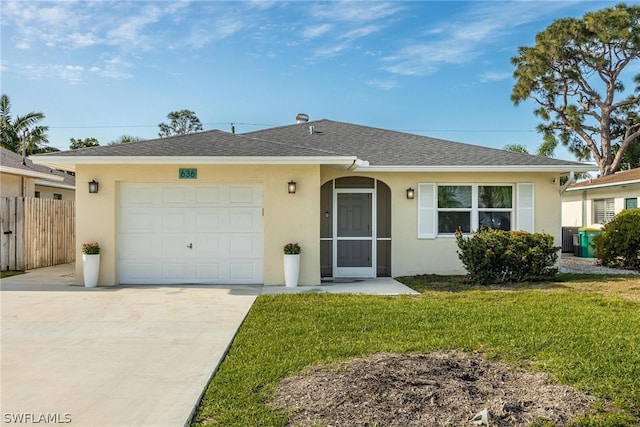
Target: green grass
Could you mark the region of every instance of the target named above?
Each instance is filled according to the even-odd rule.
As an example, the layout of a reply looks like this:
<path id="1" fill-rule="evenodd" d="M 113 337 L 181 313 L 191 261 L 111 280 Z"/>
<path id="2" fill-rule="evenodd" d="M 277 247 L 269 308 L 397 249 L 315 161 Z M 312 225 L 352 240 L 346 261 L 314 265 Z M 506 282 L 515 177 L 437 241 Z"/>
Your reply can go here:
<path id="1" fill-rule="evenodd" d="M 1 271 L 0 274 L 0 279 L 9 277 L 17 275 L 24 274 L 24 271 Z"/>
<path id="2" fill-rule="evenodd" d="M 257 299 L 219 370 L 211 381 L 194 419 L 194 425 L 237 426 L 284 426 L 287 420 L 286 414 L 273 410 L 263 403 L 272 395 L 276 381 L 316 364 L 380 352 L 425 353 L 438 349 L 449 350 L 480 351 L 488 358 L 523 366 L 550 373 L 556 380 L 612 401 L 625 412 L 620 415 L 593 415 L 580 421 L 580 426 L 613 426 L 636 425 L 640 419 L 640 279 L 615 276 L 573 276 L 563 275 L 558 282 L 527 284 L 515 290 L 476 289 L 462 278 L 426 276 L 401 279 L 422 291 L 422 295 L 390 297 L 324 294 L 305 294 L 262 296 Z"/>

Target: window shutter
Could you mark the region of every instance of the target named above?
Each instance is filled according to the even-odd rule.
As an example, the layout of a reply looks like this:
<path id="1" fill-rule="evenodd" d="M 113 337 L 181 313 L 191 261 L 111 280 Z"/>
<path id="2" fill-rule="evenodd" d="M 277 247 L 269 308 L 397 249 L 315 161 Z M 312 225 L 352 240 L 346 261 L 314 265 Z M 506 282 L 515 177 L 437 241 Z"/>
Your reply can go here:
<path id="1" fill-rule="evenodd" d="M 516 230 L 523 230 L 532 233 L 535 231 L 534 211 L 535 210 L 534 199 L 534 183 L 517 183 L 517 205 Z"/>
<path id="2" fill-rule="evenodd" d="M 436 188 L 435 183 L 418 183 L 418 238 L 436 238 Z"/>

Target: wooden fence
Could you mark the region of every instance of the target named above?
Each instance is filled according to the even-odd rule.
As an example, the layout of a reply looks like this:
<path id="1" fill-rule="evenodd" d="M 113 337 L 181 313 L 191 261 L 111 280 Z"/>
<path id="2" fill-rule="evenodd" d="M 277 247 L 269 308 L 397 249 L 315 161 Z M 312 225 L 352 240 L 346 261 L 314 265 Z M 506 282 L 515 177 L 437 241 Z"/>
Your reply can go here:
<path id="1" fill-rule="evenodd" d="M 26 270 L 73 262 L 75 261 L 75 206 L 74 201 L 19 197 L 17 198 L 0 198 L 0 238 L 2 239 L 0 247 L 0 269 L 5 270 Z"/>

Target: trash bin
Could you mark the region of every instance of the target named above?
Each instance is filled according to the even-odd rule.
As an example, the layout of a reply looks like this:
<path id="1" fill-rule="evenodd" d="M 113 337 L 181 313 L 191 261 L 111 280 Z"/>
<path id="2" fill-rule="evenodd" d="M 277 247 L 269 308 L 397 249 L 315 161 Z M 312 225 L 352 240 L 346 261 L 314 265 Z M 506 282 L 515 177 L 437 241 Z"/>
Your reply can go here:
<path id="1" fill-rule="evenodd" d="M 573 253 L 575 257 L 580 257 L 581 255 L 581 249 L 579 236 L 578 234 L 574 234 L 572 235 L 573 243 Z"/>
<path id="2" fill-rule="evenodd" d="M 580 243 L 581 257 L 594 258 L 593 238 L 600 234 L 601 230 L 597 229 L 587 228 L 578 228 L 579 239 Z"/>

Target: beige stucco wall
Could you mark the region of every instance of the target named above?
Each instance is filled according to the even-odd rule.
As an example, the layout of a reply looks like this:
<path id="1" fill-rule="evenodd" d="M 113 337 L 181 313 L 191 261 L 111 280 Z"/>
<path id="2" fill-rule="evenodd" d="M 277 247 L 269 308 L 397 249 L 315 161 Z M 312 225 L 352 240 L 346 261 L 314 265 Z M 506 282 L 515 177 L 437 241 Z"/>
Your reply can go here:
<path id="1" fill-rule="evenodd" d="M 423 182 L 473 184 L 515 184 L 519 182 L 530 182 L 535 184 L 535 231 L 553 234 L 556 246 L 561 244 L 561 223 L 559 186 L 552 181 L 558 175 L 543 173 L 373 173 L 368 174 L 343 172 L 333 168 L 323 168 L 321 178 L 322 184 L 337 177 L 359 175 L 379 179 L 390 187 L 392 195 L 392 276 L 420 274 L 462 274 L 466 273 L 456 253 L 457 245 L 453 236 L 439 237 L 432 239 L 418 239 L 417 234 L 418 199 L 416 189 L 416 198 L 410 201 L 406 197 L 406 189 L 410 187 L 417 189 L 417 184 Z"/>
<path id="2" fill-rule="evenodd" d="M 0 173 L 0 197 L 34 197 L 35 179 L 33 178 L 10 174 Z"/>
<path id="3" fill-rule="evenodd" d="M 535 230 L 554 235 L 556 244 L 561 243 L 561 205 L 558 185 L 552 182 L 558 175 L 547 173 L 352 173 L 334 167 L 311 165 L 285 166 L 262 165 L 248 166 L 174 165 L 78 165 L 76 172 L 77 182 L 84 183 L 94 179 L 100 183 L 99 194 L 91 194 L 85 189 L 76 192 L 77 250 L 76 276 L 78 283 L 82 283 L 82 256 L 80 249 L 82 242 L 98 241 L 102 247 L 101 268 L 99 282 L 100 286 L 117 284 L 117 243 L 118 184 L 122 182 L 179 182 L 177 170 L 181 167 L 198 167 L 198 182 L 258 182 L 263 184 L 265 213 L 264 220 L 264 284 L 283 284 L 282 245 L 291 241 L 300 243 L 303 249 L 301 260 L 300 284 L 311 285 L 320 283 L 320 186 L 331 179 L 346 176 L 367 176 L 381 180 L 390 187 L 392 204 L 392 276 L 428 273 L 439 274 L 463 274 L 464 270 L 456 254 L 457 245 L 453 237 L 438 237 L 434 239 L 417 239 L 417 199 L 407 200 L 405 190 L 410 187 L 416 189 L 419 182 L 474 184 L 515 184 L 519 182 L 535 183 Z M 297 194 L 287 194 L 286 183 L 293 178 L 297 183 Z"/>
<path id="4" fill-rule="evenodd" d="M 593 222 L 593 199 L 614 198 L 614 211 L 616 215 L 625 208 L 625 199 L 630 198 L 640 198 L 640 183 L 621 186 L 586 189 L 566 192 L 562 195 L 562 226 L 592 227 L 597 228 L 603 226 Z"/>
<path id="5" fill-rule="evenodd" d="M 283 246 L 289 242 L 299 242 L 302 247 L 300 274 L 300 284 L 312 285 L 320 283 L 319 244 L 318 240 L 320 199 L 320 167 L 316 165 L 282 166 L 265 165 L 247 166 L 181 165 L 78 165 L 76 172 L 76 182 L 82 183 L 94 180 L 99 181 L 99 193 L 90 195 L 85 189 L 76 192 L 76 224 L 77 246 L 76 281 L 82 284 L 82 264 L 81 243 L 88 241 L 99 241 L 101 248 L 101 257 L 99 286 L 117 284 L 117 245 L 118 183 L 123 182 L 179 182 L 178 171 L 180 167 L 196 167 L 198 171 L 198 182 L 251 182 L 262 183 L 264 192 L 264 284 L 284 284 L 283 259 Z M 287 183 L 292 179 L 297 182 L 297 191 L 294 195 L 287 192 Z"/>

